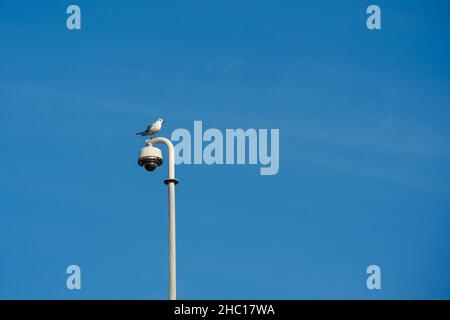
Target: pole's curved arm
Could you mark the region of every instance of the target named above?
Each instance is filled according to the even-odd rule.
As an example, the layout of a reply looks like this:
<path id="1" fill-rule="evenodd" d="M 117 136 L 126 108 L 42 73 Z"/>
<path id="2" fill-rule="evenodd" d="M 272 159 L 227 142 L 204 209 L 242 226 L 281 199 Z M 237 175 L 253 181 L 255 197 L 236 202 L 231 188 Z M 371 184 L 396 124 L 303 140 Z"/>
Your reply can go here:
<path id="1" fill-rule="evenodd" d="M 174 153 L 175 153 L 173 144 L 172 143 L 169 139 L 162 137 L 157 137 L 150 139 L 148 139 L 144 142 L 148 145 L 153 145 L 161 143 L 166 145 L 168 149 L 168 155 L 169 159 L 168 163 L 169 175 L 168 179 L 164 182 L 167 184 L 171 182 L 178 184 L 178 180 L 175 177 L 175 166 Z"/>

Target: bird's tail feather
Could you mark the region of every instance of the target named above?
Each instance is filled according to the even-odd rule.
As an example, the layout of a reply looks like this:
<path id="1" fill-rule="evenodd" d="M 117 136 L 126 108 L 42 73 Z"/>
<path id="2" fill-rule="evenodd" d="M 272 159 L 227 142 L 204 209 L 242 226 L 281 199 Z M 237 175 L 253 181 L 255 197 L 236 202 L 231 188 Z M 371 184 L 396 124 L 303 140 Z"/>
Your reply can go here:
<path id="1" fill-rule="evenodd" d="M 136 133 L 136 135 L 140 135 L 143 136 L 145 132 L 144 131 Z"/>

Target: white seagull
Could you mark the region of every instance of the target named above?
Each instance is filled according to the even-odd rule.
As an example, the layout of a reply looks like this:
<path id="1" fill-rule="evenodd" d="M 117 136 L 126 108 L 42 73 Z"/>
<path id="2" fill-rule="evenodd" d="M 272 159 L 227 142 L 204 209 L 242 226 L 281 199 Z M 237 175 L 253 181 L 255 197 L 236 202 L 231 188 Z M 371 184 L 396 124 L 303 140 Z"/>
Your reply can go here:
<path id="1" fill-rule="evenodd" d="M 162 126 L 162 125 L 165 121 L 161 118 L 159 118 L 153 123 L 147 127 L 145 131 L 140 132 L 136 133 L 136 135 L 145 136 L 151 136 L 157 133 L 161 130 Z"/>

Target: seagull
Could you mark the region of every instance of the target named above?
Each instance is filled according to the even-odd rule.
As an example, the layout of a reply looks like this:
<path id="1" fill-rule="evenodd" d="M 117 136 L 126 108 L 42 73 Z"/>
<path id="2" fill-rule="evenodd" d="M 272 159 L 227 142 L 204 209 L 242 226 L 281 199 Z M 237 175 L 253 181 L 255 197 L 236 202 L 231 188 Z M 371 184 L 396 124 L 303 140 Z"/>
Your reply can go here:
<path id="1" fill-rule="evenodd" d="M 153 123 L 147 127 L 145 131 L 140 132 L 136 133 L 136 135 L 145 136 L 152 136 L 160 131 L 162 127 L 162 125 L 165 121 L 161 118 L 159 118 Z"/>

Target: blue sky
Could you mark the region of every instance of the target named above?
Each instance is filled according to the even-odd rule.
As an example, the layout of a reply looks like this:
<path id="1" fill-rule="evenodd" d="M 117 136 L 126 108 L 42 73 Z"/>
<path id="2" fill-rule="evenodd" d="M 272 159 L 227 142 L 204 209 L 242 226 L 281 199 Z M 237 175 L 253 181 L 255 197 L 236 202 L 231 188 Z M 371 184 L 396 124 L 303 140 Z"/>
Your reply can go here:
<path id="1" fill-rule="evenodd" d="M 176 128 L 192 129 L 194 120 L 202 120 L 204 128 L 280 128 L 280 172 L 274 176 L 259 176 L 259 166 L 235 166 L 177 165 L 177 229 L 178 297 L 182 299 L 420 299 L 450 299 L 450 126 L 450 27 L 450 6 L 447 0 L 347 1 L 76 1 L 82 11 L 82 31 L 68 31 L 65 25 L 67 1 L 10 1 L 0 0 L 0 165 L 0 299 L 165 299 L 167 295 L 167 189 L 161 182 L 167 176 L 166 166 L 148 175 L 135 162 L 143 141 L 134 134 L 161 115 L 167 120 L 163 133 L 168 136 Z M 367 6 L 375 3 L 382 8 L 382 31 L 370 31 L 365 27 Z M 66 266 L 77 263 L 82 269 L 82 291 L 66 290 Z M 382 291 L 369 291 L 366 286 L 366 268 L 373 263 L 382 269 Z"/>

